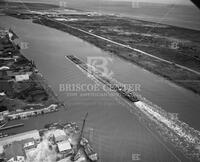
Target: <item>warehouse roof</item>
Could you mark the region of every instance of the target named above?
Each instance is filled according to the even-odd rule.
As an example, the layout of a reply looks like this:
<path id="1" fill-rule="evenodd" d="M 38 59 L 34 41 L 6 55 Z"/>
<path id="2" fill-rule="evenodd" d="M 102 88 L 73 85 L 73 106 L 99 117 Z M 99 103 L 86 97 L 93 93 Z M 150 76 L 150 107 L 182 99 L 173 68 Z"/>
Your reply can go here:
<path id="1" fill-rule="evenodd" d="M 71 150 L 72 149 L 70 144 L 69 141 L 66 140 L 66 141 L 59 142 L 57 145 L 58 145 L 58 148 L 59 152 Z"/>
<path id="2" fill-rule="evenodd" d="M 30 138 L 38 139 L 40 138 L 39 131 L 37 130 L 33 130 L 31 131 L 30 131 L 14 135 L 2 138 L 0 138 L 0 145 L 5 145 L 11 143 L 15 141 L 20 141 Z"/>

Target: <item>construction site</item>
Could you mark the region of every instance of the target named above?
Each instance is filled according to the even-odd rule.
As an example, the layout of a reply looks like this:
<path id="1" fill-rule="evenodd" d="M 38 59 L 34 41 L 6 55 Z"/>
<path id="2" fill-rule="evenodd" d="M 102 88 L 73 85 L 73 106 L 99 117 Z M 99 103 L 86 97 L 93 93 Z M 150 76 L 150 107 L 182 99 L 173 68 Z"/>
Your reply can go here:
<path id="1" fill-rule="evenodd" d="M 4 161 L 11 162 L 15 161 L 38 162 L 70 162 L 74 161 L 77 162 L 83 162 L 96 161 L 98 160 L 98 156 L 89 143 L 89 141 L 83 137 L 83 130 L 85 125 L 85 121 L 87 116 L 85 116 L 81 130 L 79 128 L 74 122 L 70 123 L 55 123 L 47 124 L 44 129 L 38 130 L 34 130 L 7 137 L 1 138 L 0 141 L 0 159 Z"/>

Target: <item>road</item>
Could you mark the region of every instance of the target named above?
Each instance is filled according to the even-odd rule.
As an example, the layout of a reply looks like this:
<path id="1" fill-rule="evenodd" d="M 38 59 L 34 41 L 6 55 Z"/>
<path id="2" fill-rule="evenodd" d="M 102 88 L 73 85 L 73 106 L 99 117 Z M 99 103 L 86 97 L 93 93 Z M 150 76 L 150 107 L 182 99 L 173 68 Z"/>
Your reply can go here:
<path id="1" fill-rule="evenodd" d="M 175 63 L 170 61 L 169 61 L 159 57 L 153 55 L 138 49 L 131 47 L 128 45 L 120 43 L 114 41 L 98 35 L 94 34 L 78 28 L 72 26 L 61 22 L 47 17 L 42 17 L 48 19 L 57 23 L 59 23 L 65 26 L 70 28 L 75 29 L 84 33 L 95 37 L 106 41 L 120 46 L 123 47 L 127 48 L 136 52 L 138 52 L 145 55 L 156 59 L 166 63 L 173 64 Z M 182 69 L 189 71 L 198 75 L 200 75 L 200 72 L 197 71 L 187 67 L 179 64 L 176 64 L 174 65 Z"/>
<path id="2" fill-rule="evenodd" d="M 65 101 L 67 108 L 66 110 L 63 109 L 57 112 L 43 116 L 39 116 L 36 118 L 31 118 L 27 120 L 24 120 L 25 126 L 20 128 L 15 129 L 8 131 L 11 133 L 18 133 L 34 129 L 39 129 L 43 128 L 45 124 L 52 122 L 67 121 L 75 121 L 79 123 L 81 117 L 86 111 L 90 113 L 87 124 L 87 127 L 94 129 L 94 133 L 93 142 L 95 149 L 99 154 L 102 161 L 107 161 L 111 162 L 122 161 L 130 162 L 133 155 L 137 154 L 141 155 L 141 161 L 153 162 L 158 161 L 166 162 L 173 161 L 179 161 L 167 151 L 150 133 L 150 132 L 145 129 L 136 118 L 132 111 L 129 112 L 130 107 L 121 100 L 112 98 L 107 95 L 101 97 L 83 96 L 72 97 L 68 96 L 68 92 L 60 92 L 58 85 L 62 83 L 94 84 L 92 80 L 89 79 L 84 75 L 74 66 L 70 63 L 66 64 L 66 59 L 63 59 L 65 55 L 72 55 L 76 54 L 77 57 L 85 58 L 89 55 L 106 57 L 108 53 L 98 49 L 91 44 L 83 42 L 78 38 L 55 29 L 32 23 L 31 21 L 21 20 L 9 17 L 5 17 L 1 22 L 7 26 L 15 26 L 15 31 L 21 36 L 24 41 L 28 42 L 32 45 L 24 52 L 28 58 L 33 60 L 50 84 L 61 100 Z M 160 82 L 155 82 L 151 81 L 151 77 L 145 77 L 145 79 L 141 78 L 141 80 L 148 80 L 147 83 L 151 82 L 156 85 L 159 94 L 163 94 L 162 98 L 165 100 L 166 107 L 170 107 L 166 99 L 168 94 L 176 94 L 177 90 L 170 93 L 168 93 L 169 88 L 164 87 L 163 90 L 167 93 L 162 93 L 159 88 Z M 131 84 L 137 74 L 133 68 L 136 67 L 139 74 L 143 74 L 143 69 L 136 66 L 130 67 L 134 70 L 124 76 L 133 76 L 130 78 Z M 116 58 L 117 63 L 113 67 L 120 65 L 125 66 L 124 70 L 128 72 L 130 71 L 129 66 L 125 60 Z M 186 93 L 187 101 L 181 108 L 182 113 L 184 107 L 191 109 L 192 104 L 197 105 L 197 102 L 192 101 L 188 107 L 187 104 L 190 98 L 190 93 Z M 189 162 L 183 156 L 172 147 L 172 151 L 184 162 Z M 153 74 L 144 72 L 144 76 L 154 76 Z M 150 91 L 153 98 L 157 95 Z M 44 64 L 44 63 L 48 57 L 48 64 Z M 181 96 L 179 101 L 183 102 L 183 97 Z M 199 114 L 194 112 L 194 109 L 190 113 Z M 18 122 L 14 120 L 12 124 L 17 123 Z M 138 75 L 137 80 L 142 76 Z M 114 72 L 118 72 L 114 68 Z M 121 78 L 125 78 L 122 74 Z M 158 80 L 156 76 L 154 80 Z M 123 71 L 119 71 L 121 74 Z M 80 92 L 81 94 L 85 92 Z"/>

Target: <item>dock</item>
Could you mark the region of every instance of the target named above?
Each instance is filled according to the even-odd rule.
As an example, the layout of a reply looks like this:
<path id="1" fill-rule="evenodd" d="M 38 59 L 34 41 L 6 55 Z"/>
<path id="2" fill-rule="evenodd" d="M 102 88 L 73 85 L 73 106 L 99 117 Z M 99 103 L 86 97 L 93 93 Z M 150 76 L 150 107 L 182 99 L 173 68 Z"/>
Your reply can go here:
<path id="1" fill-rule="evenodd" d="M 17 124 L 5 127 L 1 128 L 0 127 L 0 131 L 10 129 L 24 126 L 24 123 L 20 123 L 18 124 Z"/>

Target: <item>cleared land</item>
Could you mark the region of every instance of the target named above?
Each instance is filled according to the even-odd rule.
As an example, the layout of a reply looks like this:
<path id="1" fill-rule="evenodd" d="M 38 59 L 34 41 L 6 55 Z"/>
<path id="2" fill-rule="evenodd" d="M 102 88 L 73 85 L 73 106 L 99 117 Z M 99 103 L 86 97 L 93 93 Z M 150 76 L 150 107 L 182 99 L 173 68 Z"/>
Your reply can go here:
<path id="1" fill-rule="evenodd" d="M 134 20 L 126 20 L 113 16 L 108 16 L 68 15 L 64 15 L 66 20 L 60 21 L 43 18 L 39 20 L 34 20 L 34 22 L 49 26 L 69 33 L 87 41 L 104 50 L 117 55 L 125 59 L 141 66 L 152 72 L 162 76 L 178 84 L 199 94 L 200 94 L 200 75 L 198 74 L 200 71 L 200 60 L 199 49 L 200 51 L 199 41 L 197 35 L 200 35 L 199 31 L 195 31 L 168 26 L 152 23 L 144 22 Z M 113 41 L 119 43 L 127 45 L 127 48 L 114 43 L 107 41 L 86 33 L 80 30 L 83 30 L 102 37 Z M 166 61 L 159 60 L 144 54 L 140 52 L 134 51 L 130 48 L 136 48 L 149 53 Z M 180 67 L 184 65 L 184 69 Z M 188 67 L 191 71 L 187 70 Z M 196 73 L 192 72 L 193 69 Z M 173 63 L 168 63 L 167 61 L 171 62 Z"/>
<path id="2" fill-rule="evenodd" d="M 17 3 L 13 3 L 11 8 L 5 10 L 5 13 L 11 16 L 23 19 L 27 19 L 34 18 L 33 22 L 37 23 L 61 30 L 69 33 L 95 45 L 96 46 L 102 49 L 118 56 L 142 67 L 171 81 L 196 93 L 200 94 L 200 39 L 200 31 L 191 30 L 172 26 L 155 23 L 132 19 L 110 15 L 105 15 L 92 13 L 88 13 L 81 11 L 65 14 L 61 12 L 59 6 L 48 5 L 47 7 L 43 4 L 38 4 L 31 7 L 30 4 L 26 4 L 20 8 L 14 9 Z M 30 12 L 26 10 L 29 9 L 41 12 Z M 43 13 L 41 18 L 41 13 L 46 8 L 46 12 Z"/>

